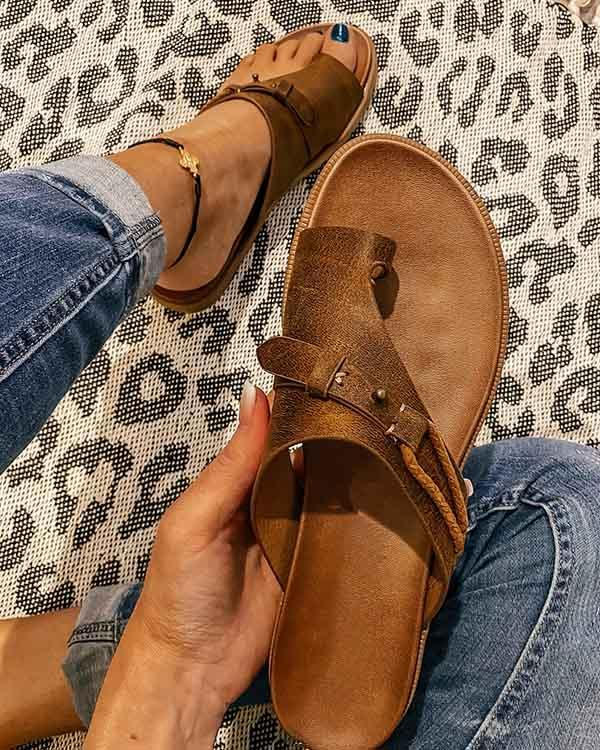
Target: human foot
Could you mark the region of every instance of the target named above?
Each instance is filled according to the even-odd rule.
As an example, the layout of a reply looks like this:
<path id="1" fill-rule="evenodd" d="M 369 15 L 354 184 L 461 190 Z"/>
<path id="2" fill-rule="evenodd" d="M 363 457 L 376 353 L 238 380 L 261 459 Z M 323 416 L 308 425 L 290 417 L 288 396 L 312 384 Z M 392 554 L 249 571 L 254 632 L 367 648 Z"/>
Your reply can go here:
<path id="1" fill-rule="evenodd" d="M 164 171 L 164 179 L 168 186 L 171 179 L 179 181 L 169 187 L 179 192 L 180 209 L 174 222 L 163 216 L 168 246 L 168 257 L 158 283 L 161 288 L 171 291 L 183 291 L 202 287 L 215 278 L 223 267 L 236 240 L 245 224 L 267 172 L 271 156 L 271 137 L 268 123 L 258 108 L 248 101 L 235 100 L 224 102 L 202 113 L 193 121 L 165 135 L 184 144 L 189 151 L 198 156 L 202 183 L 200 214 L 196 235 L 186 254 L 175 267 L 168 269 L 179 253 L 190 226 L 193 208 L 193 191 L 190 176 L 180 169 Z M 223 87 L 239 86 L 251 83 L 257 77 L 261 81 L 302 70 L 316 58 L 319 53 L 331 55 L 353 72 L 357 66 L 357 40 L 355 31 L 342 24 L 337 24 L 321 32 L 310 32 L 298 39 L 290 39 L 277 44 L 265 44 L 243 59 Z M 161 158 L 173 159 L 173 154 L 163 154 Z"/>

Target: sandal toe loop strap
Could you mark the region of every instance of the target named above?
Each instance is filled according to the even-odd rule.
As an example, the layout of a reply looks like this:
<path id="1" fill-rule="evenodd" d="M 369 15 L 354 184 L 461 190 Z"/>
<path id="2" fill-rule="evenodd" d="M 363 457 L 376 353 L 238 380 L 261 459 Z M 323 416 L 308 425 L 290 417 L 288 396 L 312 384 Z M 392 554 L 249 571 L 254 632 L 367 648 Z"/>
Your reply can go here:
<path id="1" fill-rule="evenodd" d="M 262 367 L 276 376 L 275 388 L 304 389 L 308 395 L 318 398 L 335 400 L 373 422 L 398 446 L 405 466 L 413 478 L 429 497 L 443 518 L 456 555 L 462 553 L 468 523 L 465 502 L 467 488 L 460 472 L 452 460 L 436 427 L 427 416 L 404 403 L 398 403 L 390 396 L 380 399 L 373 397 L 383 388 L 374 388 L 367 375 L 351 363 L 347 356 L 292 337 L 279 336 L 268 340 L 259 347 L 258 356 Z M 446 479 L 447 491 L 442 490 L 437 482 L 422 466 L 418 457 L 420 447 L 425 437 L 429 440 Z"/>

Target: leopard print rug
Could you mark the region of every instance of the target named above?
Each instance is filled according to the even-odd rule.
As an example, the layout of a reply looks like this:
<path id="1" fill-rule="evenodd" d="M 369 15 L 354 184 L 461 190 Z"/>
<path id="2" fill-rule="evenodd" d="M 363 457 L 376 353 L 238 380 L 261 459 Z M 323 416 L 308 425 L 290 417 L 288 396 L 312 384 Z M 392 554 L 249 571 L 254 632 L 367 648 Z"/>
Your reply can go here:
<path id="1" fill-rule="evenodd" d="M 0 169 L 36 164 L 85 152 L 102 154 L 187 120 L 209 99 L 243 54 L 301 25 L 343 19 L 364 27 L 375 39 L 381 67 L 380 82 L 363 130 L 397 132 L 437 150 L 470 180 L 486 202 L 500 235 L 507 260 L 511 301 L 509 353 L 496 399 L 479 442 L 536 434 L 597 445 L 600 437 L 600 46 L 596 30 L 550 0 L 138 0 L 0 0 Z M 255 359 L 255 346 L 279 330 L 284 268 L 294 226 L 310 186 L 310 178 L 281 201 L 223 299 L 208 311 L 188 317 L 164 310 L 148 299 L 135 308 L 68 393 L 31 447 L 0 477 L 0 616 L 26 616 L 77 604 L 91 587 L 142 578 L 156 525 L 164 510 L 223 445 L 234 429 L 241 387 L 248 376 L 264 388 L 270 385 Z M 282 748 L 294 745 L 280 730 L 267 706 L 240 709 L 229 716 L 217 739 L 219 748 Z M 80 748 L 81 735 L 36 743 L 35 748 Z M 478 280 L 465 274 L 465 295 Z"/>

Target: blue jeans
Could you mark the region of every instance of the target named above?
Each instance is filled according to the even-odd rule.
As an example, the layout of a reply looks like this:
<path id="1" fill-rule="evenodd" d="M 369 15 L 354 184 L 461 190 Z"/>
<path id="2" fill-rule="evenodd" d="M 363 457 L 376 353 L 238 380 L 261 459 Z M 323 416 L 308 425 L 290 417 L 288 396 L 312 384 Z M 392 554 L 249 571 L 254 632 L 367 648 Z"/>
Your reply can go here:
<path id="1" fill-rule="evenodd" d="M 109 160 L 89 155 L 56 162 L 43 168 L 0 173 L 0 473 L 35 436 L 78 374 L 91 360 L 129 309 L 152 288 L 162 267 L 166 246 L 161 224 L 140 187 L 126 172 Z"/>
<path id="2" fill-rule="evenodd" d="M 592 449 L 564 442 L 525 440 L 496 443 L 473 451 L 464 472 L 476 488 L 469 505 L 470 524 L 465 551 L 455 572 L 448 598 L 433 625 L 414 704 L 388 744 L 389 748 L 428 750 L 549 750 L 598 748 L 600 740 L 600 616 L 600 515 L 598 511 L 600 455 Z M 78 373 L 90 360 L 129 308 L 152 287 L 162 264 L 166 244 L 159 221 L 136 182 L 112 163 L 95 157 L 80 157 L 43 168 L 0 174 L 0 404 L 0 468 L 6 466 L 34 435 Z M 84 603 L 63 664 L 83 723 L 88 723 L 110 661 L 139 595 L 140 583 L 91 590 Z M 229 709 L 226 724 L 243 720 L 244 713 L 262 711 L 257 732 L 276 741 L 279 730 L 269 710 L 248 707 L 269 704 L 268 686 L 264 670 L 246 693 Z"/>

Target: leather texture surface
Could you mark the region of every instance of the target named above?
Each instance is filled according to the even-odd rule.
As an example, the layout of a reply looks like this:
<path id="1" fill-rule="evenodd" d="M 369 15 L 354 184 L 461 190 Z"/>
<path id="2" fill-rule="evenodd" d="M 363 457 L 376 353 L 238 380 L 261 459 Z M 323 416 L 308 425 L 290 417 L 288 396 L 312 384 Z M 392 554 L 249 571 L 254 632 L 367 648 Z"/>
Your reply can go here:
<path id="1" fill-rule="evenodd" d="M 271 435 L 253 497 L 253 520 L 260 542 L 285 591 L 271 650 L 270 675 L 274 706 L 285 729 L 315 749 L 378 747 L 391 733 L 410 703 L 429 622 L 441 606 L 466 531 L 465 488 L 458 469 L 489 405 L 503 358 L 506 333 L 506 282 L 498 241 L 485 210 L 464 180 L 431 152 L 391 136 L 366 136 L 341 149 L 326 166 L 307 203 L 294 244 L 287 277 L 282 335 L 259 347 L 260 364 L 276 376 Z M 304 446 L 304 479 L 296 479 L 287 449 L 300 443 Z M 465 300 L 464 273 L 467 266 L 479 284 Z M 357 634 L 362 634 L 360 655 L 354 652 Z"/>
<path id="2" fill-rule="evenodd" d="M 232 100 L 248 101 L 260 110 L 268 124 L 271 138 L 271 158 L 269 170 L 254 206 L 221 271 L 213 281 L 198 289 L 182 293 L 156 286 L 154 297 L 167 307 L 186 312 L 194 312 L 209 306 L 223 293 L 235 271 L 251 247 L 258 232 L 265 222 L 274 204 L 307 172 L 311 171 L 325 161 L 329 155 L 328 148 L 335 144 L 341 145 L 350 135 L 348 128 L 354 117 L 366 107 L 376 70 L 372 41 L 358 28 L 355 32 L 358 59 L 356 74 L 330 55 L 320 54 L 302 70 L 266 80 L 253 82 L 243 86 L 227 87 L 217 96 L 205 105 L 204 110 Z M 284 37 L 280 42 L 323 28 L 316 26 Z"/>

